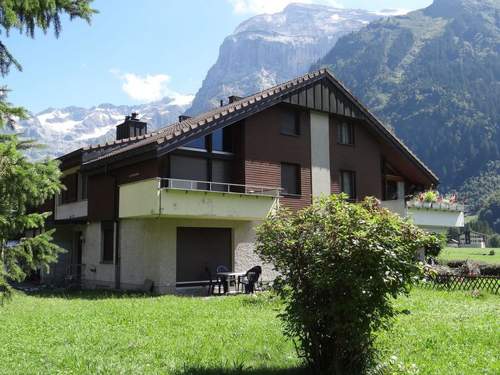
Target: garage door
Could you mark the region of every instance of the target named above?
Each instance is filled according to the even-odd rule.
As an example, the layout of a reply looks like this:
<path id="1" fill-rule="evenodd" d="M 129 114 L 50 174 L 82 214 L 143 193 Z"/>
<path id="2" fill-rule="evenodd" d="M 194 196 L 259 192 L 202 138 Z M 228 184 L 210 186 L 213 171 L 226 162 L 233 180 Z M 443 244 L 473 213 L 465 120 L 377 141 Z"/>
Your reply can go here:
<path id="1" fill-rule="evenodd" d="M 194 281 L 207 280 L 207 275 L 205 271 L 207 266 L 214 274 L 218 265 L 224 265 L 230 269 L 232 268 L 232 260 L 231 255 L 232 251 L 231 238 L 231 228 L 205 228 L 179 227 L 177 230 L 177 282 L 190 282 Z"/>

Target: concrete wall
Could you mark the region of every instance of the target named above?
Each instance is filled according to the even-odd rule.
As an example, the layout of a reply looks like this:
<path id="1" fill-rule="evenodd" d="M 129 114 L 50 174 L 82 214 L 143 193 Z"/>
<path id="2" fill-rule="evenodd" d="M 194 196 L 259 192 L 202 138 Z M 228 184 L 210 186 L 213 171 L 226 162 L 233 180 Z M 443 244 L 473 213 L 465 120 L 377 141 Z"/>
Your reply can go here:
<path id="1" fill-rule="evenodd" d="M 413 208 L 411 207 L 407 209 L 408 216 L 412 221 L 415 224 L 429 231 L 438 232 L 443 232 L 452 227 L 464 227 L 464 213 L 460 211 L 442 210 L 419 208 Z"/>
<path id="2" fill-rule="evenodd" d="M 120 241 L 121 263 L 120 272 L 121 288 L 126 289 L 142 289 L 146 279 L 153 280 L 156 291 L 163 293 L 170 293 L 175 291 L 176 273 L 176 227 L 171 220 L 155 218 L 156 219 L 126 219 L 120 221 Z"/>
<path id="3" fill-rule="evenodd" d="M 120 221 L 121 251 L 121 281 L 123 289 L 143 289 L 145 279 L 153 280 L 157 293 L 170 293 L 175 291 L 176 279 L 176 271 L 177 227 L 215 227 L 232 228 L 232 256 L 233 262 L 232 266 L 235 271 L 244 272 L 256 265 L 261 265 L 263 269 L 263 280 L 272 281 L 276 275 L 271 266 L 262 263 L 254 251 L 255 233 L 254 228 L 259 222 L 251 222 L 220 220 L 210 220 L 154 218 L 150 219 L 125 219 Z"/>
<path id="4" fill-rule="evenodd" d="M 86 217 L 88 209 L 88 200 L 80 200 L 75 202 L 64 204 L 59 205 L 56 198 L 55 213 L 55 220 L 64 220 L 76 218 Z"/>
<path id="5" fill-rule="evenodd" d="M 323 194 L 330 195 L 331 186 L 330 157 L 329 124 L 329 116 L 328 114 L 311 111 L 310 117 L 311 127 L 311 175 L 312 193 L 313 197 L 317 197 Z"/>
<path id="6" fill-rule="evenodd" d="M 381 203 L 382 207 L 386 208 L 404 218 L 407 217 L 407 213 L 406 204 L 404 199 L 399 199 L 395 200 L 381 201 Z"/>
<path id="7" fill-rule="evenodd" d="M 225 193 L 221 192 L 172 189 L 164 189 L 158 190 L 158 179 L 149 179 L 143 181 L 127 184 L 120 186 L 119 218 L 126 218 L 155 216 L 159 214 L 171 217 L 185 217 L 244 220 L 263 219 L 275 208 L 278 202 L 277 197 L 260 195 L 258 189 L 253 194 Z"/>
<path id="8" fill-rule="evenodd" d="M 105 264 L 101 262 L 102 243 L 101 226 L 100 222 L 93 222 L 86 225 L 83 235 L 85 240 L 84 239 L 82 254 L 82 263 L 86 265 L 83 274 L 83 283 L 86 288 L 111 288 L 115 286 L 115 264 Z"/>

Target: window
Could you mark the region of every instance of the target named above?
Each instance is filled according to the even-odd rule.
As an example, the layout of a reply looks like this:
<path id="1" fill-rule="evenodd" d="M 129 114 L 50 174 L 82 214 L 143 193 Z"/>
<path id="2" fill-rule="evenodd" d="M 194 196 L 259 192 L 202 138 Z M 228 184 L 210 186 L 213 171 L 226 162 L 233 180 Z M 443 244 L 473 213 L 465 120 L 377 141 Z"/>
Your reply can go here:
<path id="1" fill-rule="evenodd" d="M 216 151 L 231 152 L 233 151 L 232 144 L 232 130 L 233 128 L 229 126 L 222 129 L 217 130 L 212 133 L 212 151 Z"/>
<path id="2" fill-rule="evenodd" d="M 200 149 L 206 150 L 206 137 L 204 136 L 202 136 L 184 145 L 184 147 Z"/>
<path id="3" fill-rule="evenodd" d="M 338 124 L 338 143 L 348 145 L 353 145 L 354 143 L 354 132 L 353 125 L 349 123 L 345 122 L 343 122 Z"/>
<path id="4" fill-rule="evenodd" d="M 300 112 L 298 111 L 287 110 L 287 111 L 282 113 L 281 122 L 281 127 L 280 132 L 284 135 L 289 135 L 296 136 L 300 135 Z"/>
<path id="5" fill-rule="evenodd" d="M 341 171 L 341 190 L 342 192 L 347 194 L 351 200 L 355 200 L 356 198 L 356 179 L 355 172 L 351 171 Z"/>
<path id="6" fill-rule="evenodd" d="M 211 173 L 213 182 L 226 183 L 231 183 L 231 162 L 226 160 L 213 159 L 211 164 L 212 168 Z M 212 190 L 219 191 L 227 191 L 227 186 L 225 185 L 212 184 Z"/>
<path id="7" fill-rule="evenodd" d="M 283 193 L 286 195 L 300 195 L 300 166 L 296 164 L 282 163 L 281 166 L 281 185 L 283 189 Z"/>
<path id="8" fill-rule="evenodd" d="M 114 222 L 101 222 L 102 246 L 102 263 L 112 263 L 114 259 Z"/>
<path id="9" fill-rule="evenodd" d="M 398 185 L 397 181 L 392 180 L 388 180 L 386 181 L 385 192 L 385 200 L 397 200 L 398 198 Z"/>
<path id="10" fill-rule="evenodd" d="M 62 190 L 61 196 L 62 196 L 61 200 L 62 204 L 70 203 L 72 202 L 76 202 L 78 198 L 78 175 L 75 173 L 64 176 L 62 179 L 62 183 L 66 186 L 66 190 Z"/>
<path id="11" fill-rule="evenodd" d="M 87 175 L 86 175 L 79 173 L 78 176 L 78 196 L 79 196 L 78 200 L 86 200 L 87 198 Z"/>
<path id="12" fill-rule="evenodd" d="M 184 189 L 194 189 L 207 190 L 208 185 L 202 182 L 209 180 L 208 169 L 208 160 L 204 158 L 189 157 L 189 156 L 172 155 L 170 158 L 170 175 L 172 179 L 178 179 L 183 181 L 172 180 L 170 187 Z M 201 181 L 193 185 L 192 181 Z"/>

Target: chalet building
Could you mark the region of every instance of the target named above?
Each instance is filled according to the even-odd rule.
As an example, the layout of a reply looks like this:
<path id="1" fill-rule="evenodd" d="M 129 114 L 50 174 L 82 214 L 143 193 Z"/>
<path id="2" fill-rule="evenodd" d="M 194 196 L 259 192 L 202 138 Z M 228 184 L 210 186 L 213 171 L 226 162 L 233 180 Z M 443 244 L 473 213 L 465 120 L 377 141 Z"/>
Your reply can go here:
<path id="1" fill-rule="evenodd" d="M 53 202 L 53 225 L 56 229 L 56 242 L 68 250 L 44 277 L 56 279 L 69 275 L 79 278 L 86 287 L 141 289 L 149 279 L 158 293 L 170 293 L 207 279 L 206 268 L 213 270 L 220 264 L 236 271 L 245 271 L 255 265 L 263 265 L 263 279 L 273 279 L 272 267 L 262 264 L 254 252 L 255 226 L 279 205 L 295 209 L 305 207 L 322 194 L 345 192 L 354 200 L 373 195 L 395 211 L 405 215 L 405 196 L 438 184 L 438 179 L 417 157 L 364 107 L 353 95 L 326 70 L 320 70 L 244 98 L 230 97 L 227 104 L 193 118 L 181 116 L 178 122 L 154 132 L 148 132 L 146 123 L 133 114 L 117 127 L 116 140 L 106 144 L 82 148 L 59 158 L 67 189 Z"/>

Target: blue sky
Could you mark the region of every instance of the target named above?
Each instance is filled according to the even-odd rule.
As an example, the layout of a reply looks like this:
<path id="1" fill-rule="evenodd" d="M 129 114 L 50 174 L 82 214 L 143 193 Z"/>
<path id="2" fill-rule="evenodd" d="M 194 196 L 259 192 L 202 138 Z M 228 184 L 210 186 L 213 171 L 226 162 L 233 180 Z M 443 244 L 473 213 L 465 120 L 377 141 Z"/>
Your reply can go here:
<path id="1" fill-rule="evenodd" d="M 183 95 L 196 93 L 207 71 L 216 60 L 219 47 L 225 37 L 232 32 L 239 23 L 255 14 L 278 11 L 291 2 L 307 2 L 322 3 L 347 8 L 359 8 L 372 10 L 389 9 L 417 9 L 429 5 L 433 0 L 307 0 L 301 1 L 273 0 L 95 0 L 93 6 L 101 12 L 95 16 L 90 26 L 79 20 L 70 21 L 64 19 L 62 35 L 57 40 L 51 31 L 46 35 L 38 31 L 34 41 L 14 31 L 4 41 L 23 66 L 23 72 L 12 71 L 2 82 L 13 90 L 9 95 L 10 101 L 36 112 L 49 107 L 60 107 L 74 105 L 87 107 L 103 103 L 124 104 L 141 103 L 154 100 L 166 95 L 177 96 L 182 99 Z"/>

